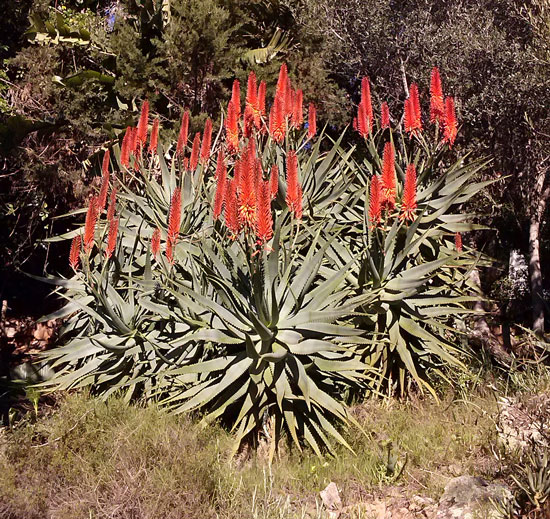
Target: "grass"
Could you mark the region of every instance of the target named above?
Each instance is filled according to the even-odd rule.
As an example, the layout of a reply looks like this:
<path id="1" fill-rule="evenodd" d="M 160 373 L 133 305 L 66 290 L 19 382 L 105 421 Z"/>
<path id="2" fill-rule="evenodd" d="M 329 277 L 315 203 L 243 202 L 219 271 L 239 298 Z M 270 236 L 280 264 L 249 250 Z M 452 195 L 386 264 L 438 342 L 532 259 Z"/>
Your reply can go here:
<path id="1" fill-rule="evenodd" d="M 302 454 L 284 447 L 270 468 L 260 450 L 253 454 L 240 453 L 234 460 L 229 458 L 233 438 L 216 425 L 203 429 L 190 418 L 168 415 L 153 407 L 130 406 L 115 397 L 105 403 L 85 395 L 69 395 L 36 420 L 21 421 L 15 428 L 0 430 L 0 517 L 10 519 L 79 518 L 255 518 L 321 517 L 318 493 L 331 481 L 337 482 L 345 506 L 358 502 L 365 493 L 382 492 L 389 486 L 403 485 L 407 492 L 438 498 L 449 477 L 467 473 L 491 477 L 496 473 L 495 459 L 489 452 L 495 433 L 492 417 L 497 407 L 492 395 L 474 397 L 468 402 L 413 400 L 403 403 L 395 401 L 370 401 L 353 409 L 366 434 L 351 428 L 345 435 L 357 455 L 342 449 L 336 458 L 319 459 L 309 451 Z M 397 461 L 394 476 L 387 473 L 388 447 Z M 397 481 L 396 477 L 406 458 L 407 462 Z"/>

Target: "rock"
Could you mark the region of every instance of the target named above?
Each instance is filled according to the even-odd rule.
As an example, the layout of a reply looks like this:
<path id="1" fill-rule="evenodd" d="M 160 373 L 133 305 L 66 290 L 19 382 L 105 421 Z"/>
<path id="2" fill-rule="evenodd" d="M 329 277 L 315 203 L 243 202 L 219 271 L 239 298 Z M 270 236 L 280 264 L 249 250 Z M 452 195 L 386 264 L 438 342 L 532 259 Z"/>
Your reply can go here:
<path id="1" fill-rule="evenodd" d="M 550 393 L 541 393 L 522 401 L 512 398 L 499 398 L 498 433 L 498 440 L 501 445 L 510 451 L 523 450 L 532 445 L 536 445 L 545 448 L 550 448 L 549 440 L 550 436 Z"/>
<path id="2" fill-rule="evenodd" d="M 479 477 L 467 476 L 461 476 L 451 480 L 445 488 L 444 494 L 440 500 L 436 516 L 436 519 L 474 519 L 477 517 L 483 517 L 489 519 L 503 519 L 504 515 L 498 509 L 495 505 L 495 503 L 505 504 L 511 501 L 513 497 L 510 491 L 504 486 L 497 484 L 491 484 Z"/>
<path id="3" fill-rule="evenodd" d="M 320 496 L 324 505 L 328 511 L 330 519 L 338 519 L 341 513 L 342 509 L 342 504 L 338 489 L 335 483 L 331 482 L 324 490 L 320 492 Z"/>

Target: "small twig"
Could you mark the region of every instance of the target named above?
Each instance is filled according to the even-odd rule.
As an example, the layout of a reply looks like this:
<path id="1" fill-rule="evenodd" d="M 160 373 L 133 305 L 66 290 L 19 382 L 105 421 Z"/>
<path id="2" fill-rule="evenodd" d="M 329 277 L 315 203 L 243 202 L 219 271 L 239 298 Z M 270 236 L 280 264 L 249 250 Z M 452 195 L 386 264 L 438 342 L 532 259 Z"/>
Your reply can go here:
<path id="1" fill-rule="evenodd" d="M 72 427 L 63 434 L 60 436 L 50 441 L 50 440 L 42 444 L 36 445 L 32 445 L 31 448 L 37 448 L 49 445 L 50 444 L 58 441 L 62 439 L 68 434 L 74 430 L 81 422 L 92 410 L 90 409 L 83 414 Z"/>

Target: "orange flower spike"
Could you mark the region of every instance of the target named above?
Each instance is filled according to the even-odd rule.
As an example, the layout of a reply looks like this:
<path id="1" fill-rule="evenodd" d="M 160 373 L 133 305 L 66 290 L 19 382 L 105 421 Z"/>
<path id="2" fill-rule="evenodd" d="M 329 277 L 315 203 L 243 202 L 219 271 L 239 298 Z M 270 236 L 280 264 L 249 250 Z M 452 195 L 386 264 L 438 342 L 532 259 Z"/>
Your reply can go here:
<path id="1" fill-rule="evenodd" d="M 369 213 L 370 227 L 373 228 L 380 223 L 381 219 L 382 202 L 381 197 L 381 184 L 378 175 L 374 175 L 371 181 L 370 187 L 369 198 Z"/>
<path id="2" fill-rule="evenodd" d="M 280 68 L 276 89 L 276 96 L 281 95 L 284 99 L 286 96 L 286 91 L 288 84 L 288 71 L 286 63 L 283 63 Z"/>
<path id="3" fill-rule="evenodd" d="M 285 99 L 280 95 L 276 95 L 270 114 L 269 120 L 270 132 L 271 136 L 276 143 L 282 143 L 285 137 L 286 131 L 286 121 L 283 104 Z"/>
<path id="4" fill-rule="evenodd" d="M 387 102 L 383 102 L 381 106 L 381 128 L 383 129 L 390 128 L 390 116 L 389 107 Z"/>
<path id="5" fill-rule="evenodd" d="M 240 225 L 249 228 L 254 228 L 255 224 L 256 207 L 257 203 L 256 190 L 256 167 L 254 154 L 255 149 L 251 139 L 246 153 L 241 164 L 239 183 L 237 187 L 238 193 L 238 216 Z"/>
<path id="6" fill-rule="evenodd" d="M 111 192 L 109 205 L 107 213 L 107 221 L 111 221 L 114 217 L 116 206 L 116 202 L 117 188 L 118 187 L 114 186 Z"/>
<path id="7" fill-rule="evenodd" d="M 418 87 L 416 83 L 412 83 L 410 87 L 410 96 L 412 109 L 414 130 L 422 131 L 421 109 L 420 104 L 419 96 Z"/>
<path id="8" fill-rule="evenodd" d="M 69 262 L 74 271 L 78 271 L 80 259 L 81 243 L 82 239 L 81 240 L 81 235 L 78 235 L 73 238 L 71 245 L 69 258 Z"/>
<path id="9" fill-rule="evenodd" d="M 455 235 L 455 247 L 457 251 L 458 252 L 462 252 L 463 247 L 462 238 L 460 232 L 456 232 Z"/>
<path id="10" fill-rule="evenodd" d="M 204 132 L 201 147 L 200 153 L 200 157 L 202 162 L 206 162 L 209 160 L 211 149 L 212 127 L 212 122 L 210 118 L 208 118 L 205 123 Z"/>
<path id="11" fill-rule="evenodd" d="M 258 106 L 261 117 L 265 118 L 266 116 L 266 90 L 267 86 L 265 81 L 261 81 L 259 86 L 258 89 Z"/>
<path id="12" fill-rule="evenodd" d="M 270 184 L 271 199 L 273 199 L 277 196 L 278 190 L 279 185 L 278 184 L 279 172 L 277 164 L 273 164 L 271 169 L 269 182 Z"/>
<path id="13" fill-rule="evenodd" d="M 373 121 L 373 112 L 371 94 L 370 86 L 370 82 L 368 77 L 364 77 L 362 80 L 361 89 L 361 102 L 364 106 L 366 122 L 366 130 L 368 134 L 372 131 Z"/>
<path id="14" fill-rule="evenodd" d="M 240 232 L 240 227 L 238 215 L 236 186 L 235 179 L 233 179 L 228 181 L 226 185 L 225 206 L 224 217 L 225 215 L 225 223 L 235 238 Z"/>
<path id="15" fill-rule="evenodd" d="M 176 187 L 172 195 L 171 200 L 169 211 L 168 228 L 168 237 L 167 241 L 175 244 L 178 239 L 181 221 L 181 189 L 178 187 Z"/>
<path id="16" fill-rule="evenodd" d="M 364 103 L 361 101 L 358 107 L 357 124 L 358 131 L 362 138 L 367 138 L 369 131 L 369 125 Z"/>
<path id="17" fill-rule="evenodd" d="M 214 203 L 213 216 L 215 220 L 221 215 L 225 200 L 226 194 L 226 180 L 227 170 L 223 151 L 221 148 L 218 153 L 216 171 L 215 175 L 216 183 L 216 189 Z"/>
<path id="18" fill-rule="evenodd" d="M 138 146 L 138 138 L 137 140 L 138 133 L 137 128 L 131 128 L 130 143 L 129 149 L 131 154 L 136 155 L 136 151 Z"/>
<path id="19" fill-rule="evenodd" d="M 109 222 L 109 227 L 107 247 L 105 251 L 105 255 L 108 260 L 111 256 L 115 249 L 119 225 L 119 218 L 114 218 Z"/>
<path id="20" fill-rule="evenodd" d="M 239 190 L 240 188 L 241 177 L 242 175 L 243 164 L 241 159 L 239 159 L 235 162 L 234 167 L 233 175 L 234 179 L 234 186 L 235 190 Z"/>
<path id="21" fill-rule="evenodd" d="M 395 151 L 391 142 L 386 142 L 383 154 L 382 175 L 381 179 L 382 191 L 382 205 L 386 207 L 388 210 L 392 210 L 395 206 L 396 188 L 395 165 Z"/>
<path id="22" fill-rule="evenodd" d="M 130 141 L 132 137 L 132 127 L 128 126 L 124 135 L 121 147 L 120 159 L 120 163 L 122 167 L 129 167 L 129 162 L 130 148 L 131 144 Z"/>
<path id="23" fill-rule="evenodd" d="M 269 182 L 261 180 L 258 191 L 258 202 L 256 216 L 256 229 L 257 243 L 261 245 L 265 243 L 271 239 L 273 235 L 273 222 L 271 210 L 271 190 Z"/>
<path id="24" fill-rule="evenodd" d="M 298 177 L 298 163 L 296 154 L 294 150 L 290 150 L 287 155 L 287 162 L 286 179 L 287 187 L 286 202 L 294 217 L 301 219 L 302 213 L 302 192 Z"/>
<path id="25" fill-rule="evenodd" d="M 410 98 L 407 98 L 404 103 L 404 122 L 405 130 L 411 137 L 414 130 L 414 116 L 412 104 Z"/>
<path id="26" fill-rule="evenodd" d="M 451 148 L 455 141 L 457 134 L 458 130 L 456 116 L 455 112 L 454 99 L 451 97 L 447 97 L 445 100 L 445 106 L 444 129 L 444 142 L 448 142 Z"/>
<path id="27" fill-rule="evenodd" d="M 95 228 L 96 226 L 98 214 L 98 197 L 95 196 L 90 199 L 85 221 L 84 240 L 84 248 L 86 253 L 88 253 L 92 250 L 94 243 Z"/>
<path id="28" fill-rule="evenodd" d="M 160 229 L 156 228 L 153 233 L 152 237 L 151 238 L 151 251 L 154 257 L 157 258 L 160 251 Z"/>
<path id="29" fill-rule="evenodd" d="M 285 91 L 284 101 L 285 111 L 285 116 L 291 119 L 293 111 L 294 99 L 295 93 L 291 86 L 290 79 L 287 79 L 287 87 Z"/>
<path id="30" fill-rule="evenodd" d="M 258 94 L 257 81 L 256 74 L 252 71 L 251 71 L 248 78 L 247 88 L 246 105 L 249 108 L 250 112 L 253 116 L 255 126 L 259 128 L 260 120 L 260 112 Z"/>
<path id="31" fill-rule="evenodd" d="M 197 168 L 199 160 L 200 140 L 200 132 L 196 132 L 193 142 L 189 165 L 190 170 L 193 171 Z"/>
<path id="32" fill-rule="evenodd" d="M 166 245 L 165 254 L 167 259 L 170 264 L 174 264 L 173 249 L 174 244 L 171 240 L 167 240 Z"/>
<path id="33" fill-rule="evenodd" d="M 98 212 L 101 213 L 104 209 L 106 204 L 109 185 L 109 180 L 110 176 L 109 171 L 109 167 L 110 153 L 108 149 L 104 155 L 102 167 L 102 181 L 98 201 Z"/>
<path id="34" fill-rule="evenodd" d="M 234 80 L 232 88 L 232 94 L 231 101 L 233 104 L 235 111 L 235 116 L 237 121 L 241 118 L 241 111 L 240 88 L 240 83 L 238 80 Z"/>
<path id="35" fill-rule="evenodd" d="M 183 114 L 177 144 L 176 151 L 176 155 L 179 157 L 183 156 L 187 142 L 188 138 L 189 120 L 189 111 L 185 110 Z"/>
<path id="36" fill-rule="evenodd" d="M 152 154 L 156 154 L 157 152 L 158 143 L 159 129 L 159 119 L 158 117 L 154 119 L 151 134 L 149 148 L 149 153 Z"/>
<path id="37" fill-rule="evenodd" d="M 226 122 L 225 120 L 226 138 L 227 146 L 229 153 L 234 154 L 238 151 L 239 147 L 239 138 L 238 119 L 237 112 L 235 106 L 231 100 L 228 105 Z"/>
<path id="38" fill-rule="evenodd" d="M 303 91 L 299 89 L 295 93 L 293 106 L 292 119 L 292 126 L 296 129 L 300 129 L 303 124 Z"/>
<path id="39" fill-rule="evenodd" d="M 312 139 L 315 135 L 317 131 L 317 122 L 316 109 L 314 104 L 310 102 L 308 113 L 308 139 Z"/>
<path id="40" fill-rule="evenodd" d="M 149 104 L 148 100 L 144 100 L 143 104 L 142 102 L 141 112 L 137 128 L 136 139 L 136 150 L 138 146 L 140 150 L 144 147 L 147 140 L 148 127 L 149 111 Z"/>
<path id="41" fill-rule="evenodd" d="M 407 166 L 401 209 L 401 214 L 398 218 L 413 221 L 414 219 L 414 214 L 417 207 L 416 187 L 417 181 L 417 176 L 415 167 L 413 163 L 412 163 Z"/>
<path id="42" fill-rule="evenodd" d="M 430 101 L 430 121 L 434 124 L 437 120 L 440 124 L 443 122 L 444 112 L 444 100 L 441 80 L 438 68 L 434 66 L 431 71 L 430 92 L 431 96 Z"/>

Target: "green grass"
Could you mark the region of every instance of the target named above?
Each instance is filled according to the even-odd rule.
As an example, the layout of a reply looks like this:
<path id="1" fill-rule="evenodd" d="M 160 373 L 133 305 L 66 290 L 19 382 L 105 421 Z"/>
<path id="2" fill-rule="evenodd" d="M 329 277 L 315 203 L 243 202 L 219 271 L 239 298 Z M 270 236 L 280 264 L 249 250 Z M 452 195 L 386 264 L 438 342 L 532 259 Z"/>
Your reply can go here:
<path id="1" fill-rule="evenodd" d="M 346 436 L 357 455 L 341 449 L 337 457 L 320 460 L 311 452 L 300 453 L 283 446 L 273 465 L 269 468 L 261 446 L 257 453 L 243 452 L 230 460 L 232 437 L 216 425 L 202 428 L 190 418 L 167 415 L 153 407 L 131 406 L 114 397 L 106 403 L 83 395 L 70 395 L 33 423 L 24 420 L 13 428 L 0 431 L 0 517 L 24 519 L 43 518 L 210 518 L 268 518 L 319 517 L 319 492 L 331 481 L 338 483 L 345 506 L 360 501 L 362 494 L 398 484 L 404 485 L 408 492 L 438 498 L 449 477 L 465 473 L 491 476 L 495 469 L 489 449 L 495 434 L 492 419 L 496 406 L 494 396 L 472 398 L 469 402 L 414 400 L 404 403 L 393 401 L 371 401 L 355 408 L 355 414 L 366 434 L 354 429 L 346 430 Z M 387 449 L 390 442 L 397 461 L 397 473 L 406 456 L 408 461 L 398 481 L 386 473 Z"/>

